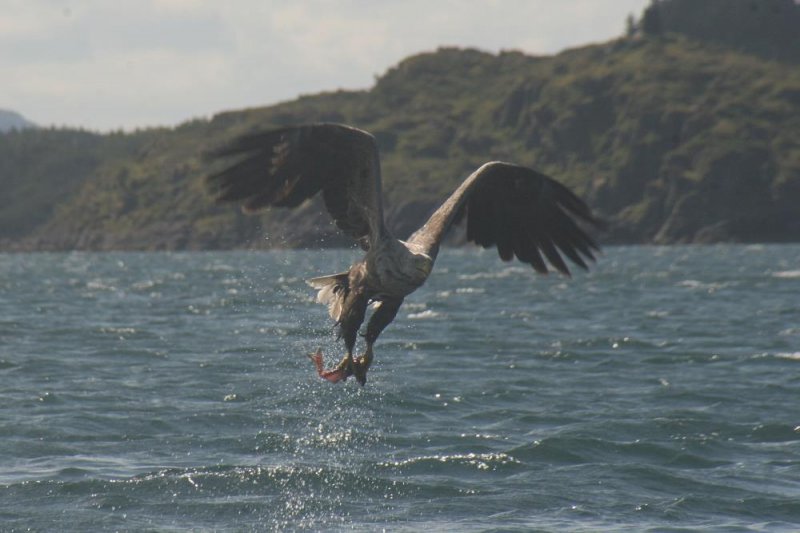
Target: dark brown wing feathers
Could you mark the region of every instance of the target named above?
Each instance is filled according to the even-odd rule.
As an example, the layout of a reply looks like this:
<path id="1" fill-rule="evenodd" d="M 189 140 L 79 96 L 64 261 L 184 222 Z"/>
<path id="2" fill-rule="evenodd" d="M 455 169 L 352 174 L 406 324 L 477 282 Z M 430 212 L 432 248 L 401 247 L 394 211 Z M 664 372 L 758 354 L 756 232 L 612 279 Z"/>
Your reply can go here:
<path id="1" fill-rule="evenodd" d="M 574 222 L 573 217 L 589 224 L 598 224 L 586 204 L 565 187 L 554 180 L 533 170 L 508 164 L 499 164 L 488 169 L 485 177 L 476 183 L 466 202 L 467 233 L 469 238 L 483 247 L 497 246 L 500 257 L 507 262 L 515 256 L 520 260 L 531 265 L 539 272 L 544 273 L 548 271 L 542 256 L 559 272 L 569 275 L 569 269 L 561 255 L 566 257 L 582 268 L 587 268 L 586 259 L 593 260 L 597 244 Z"/>
<path id="2" fill-rule="evenodd" d="M 235 162 L 226 168 L 207 177 L 207 184 L 219 202 L 240 202 L 245 212 L 254 212 L 266 207 L 295 207 L 322 190 L 327 209 L 338 226 L 348 235 L 361 240 L 370 233 L 370 215 L 382 216 L 380 201 L 380 177 L 377 165 L 377 148 L 372 136 L 360 130 L 336 124 L 314 124 L 270 131 L 243 136 L 228 145 L 209 154 L 211 158 L 233 158 Z M 382 220 L 372 224 L 382 224 Z"/>
<path id="3" fill-rule="evenodd" d="M 429 220 L 411 239 L 435 254 L 444 235 L 453 224 L 466 219 L 466 235 L 468 240 L 486 248 L 495 246 L 501 259 L 509 261 L 516 257 L 521 261 L 530 265 L 538 272 L 547 274 L 549 266 L 566 275 L 570 275 L 564 256 L 583 269 L 587 268 L 587 261 L 592 261 L 598 246 L 578 223 L 598 227 L 602 224 L 594 218 L 586 204 L 560 183 L 532 169 L 501 162 L 492 162 L 484 165 L 470 176 L 432 216 Z"/>

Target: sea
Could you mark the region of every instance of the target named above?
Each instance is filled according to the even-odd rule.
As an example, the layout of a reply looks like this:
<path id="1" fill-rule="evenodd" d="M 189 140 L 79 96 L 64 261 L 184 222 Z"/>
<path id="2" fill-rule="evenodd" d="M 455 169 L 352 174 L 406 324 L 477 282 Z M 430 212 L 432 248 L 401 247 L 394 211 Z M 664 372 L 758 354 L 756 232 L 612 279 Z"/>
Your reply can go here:
<path id="1" fill-rule="evenodd" d="M 152 253 L 41 253 L 0 255 L 0 531 L 525 531 L 800 531 L 800 245 L 716 245 L 712 246 L 608 246 L 590 271 L 540 277 L 522 263 L 503 263 L 491 249 L 444 249 L 428 282 L 411 296 L 376 344 L 376 359 L 363 388 L 352 379 L 336 385 L 319 379 L 307 354 L 321 348 L 330 366 L 343 355 L 328 315 L 303 280 L 344 270 L 361 255 L 355 250 Z"/>

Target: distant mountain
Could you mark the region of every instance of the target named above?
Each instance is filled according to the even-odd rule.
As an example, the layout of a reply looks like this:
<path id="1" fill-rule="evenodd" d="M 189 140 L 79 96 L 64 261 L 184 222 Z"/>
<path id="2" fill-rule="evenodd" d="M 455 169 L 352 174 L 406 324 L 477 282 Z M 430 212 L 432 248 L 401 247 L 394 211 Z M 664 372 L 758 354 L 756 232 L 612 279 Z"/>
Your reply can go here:
<path id="1" fill-rule="evenodd" d="M 18 113 L 12 111 L 0 109 L 0 132 L 5 132 L 14 129 L 21 129 L 35 127 L 35 124 L 26 119 Z"/>
<path id="2" fill-rule="evenodd" d="M 348 123 L 374 132 L 381 150 L 388 225 L 402 238 L 478 164 L 495 158 L 535 167 L 576 189 L 609 224 L 610 230 L 600 238 L 604 242 L 641 243 L 800 241 L 800 63 L 766 61 L 750 52 L 673 32 L 654 35 L 639 31 L 612 42 L 566 51 L 551 57 L 534 57 L 515 52 L 496 54 L 448 48 L 407 58 L 380 77 L 370 90 L 321 93 L 273 106 L 221 113 L 208 120 L 196 120 L 174 127 L 104 135 L 69 129 L 31 129 L 0 134 L 0 250 L 198 249 L 244 247 L 311 247 L 350 244 L 334 227 L 317 200 L 292 211 L 273 210 L 255 218 L 242 215 L 235 206 L 213 206 L 201 178 L 211 170 L 200 154 L 244 132 L 322 120 Z"/>

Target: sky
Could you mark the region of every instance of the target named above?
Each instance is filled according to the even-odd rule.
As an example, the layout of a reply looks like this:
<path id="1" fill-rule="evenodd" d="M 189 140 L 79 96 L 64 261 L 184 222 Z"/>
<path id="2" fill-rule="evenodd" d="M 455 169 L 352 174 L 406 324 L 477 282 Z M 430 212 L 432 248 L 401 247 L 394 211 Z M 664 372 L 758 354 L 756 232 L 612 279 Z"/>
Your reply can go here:
<path id="1" fill-rule="evenodd" d="M 267 105 L 322 91 L 369 88 L 380 75 L 406 57 L 443 46 L 472 47 L 491 52 L 516 50 L 535 55 L 550 55 L 567 48 L 608 40 L 622 35 L 628 13 L 639 17 L 649 0 L 169 0 L 0 0 L 0 108 L 16 111 L 37 124 L 76 127 L 99 131 L 173 125 L 195 118 L 208 117 L 220 111 Z"/>

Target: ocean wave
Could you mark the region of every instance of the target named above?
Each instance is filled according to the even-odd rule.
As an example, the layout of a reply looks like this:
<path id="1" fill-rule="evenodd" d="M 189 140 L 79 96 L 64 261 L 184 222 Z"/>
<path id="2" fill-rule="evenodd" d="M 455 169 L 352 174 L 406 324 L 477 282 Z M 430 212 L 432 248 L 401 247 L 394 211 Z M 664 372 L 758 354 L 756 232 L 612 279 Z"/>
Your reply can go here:
<path id="1" fill-rule="evenodd" d="M 130 327 L 103 327 L 99 328 L 99 333 L 108 333 L 116 335 L 132 335 L 137 333 L 137 329 Z"/>
<path id="2" fill-rule="evenodd" d="M 425 494 L 427 484 L 403 481 L 376 475 L 358 468 L 337 467 L 323 464 L 223 465 L 162 468 L 128 477 L 110 477 L 105 479 L 89 476 L 90 471 L 82 468 L 66 468 L 57 479 L 29 480 L 5 484 L 3 488 L 10 493 L 42 488 L 45 493 L 52 492 L 54 487 L 60 487 L 60 491 L 75 494 L 84 493 L 89 494 L 101 491 L 113 491 L 113 487 L 120 487 L 130 494 L 151 495 L 156 498 L 177 490 L 184 492 L 204 491 L 210 494 L 216 491 L 228 493 L 236 486 L 262 495 L 283 493 L 292 490 L 305 492 L 312 491 L 324 494 L 339 488 L 344 489 L 352 495 L 368 493 Z M 381 469 L 391 464 L 377 463 Z M 464 460 L 471 461 L 467 453 Z"/>
<path id="3" fill-rule="evenodd" d="M 774 272 L 772 273 L 772 277 L 778 278 L 789 279 L 795 279 L 800 278 L 800 269 L 796 270 L 790 270 Z"/>
<path id="4" fill-rule="evenodd" d="M 381 466 L 401 469 L 405 471 L 412 470 L 440 471 L 441 465 L 452 465 L 473 467 L 478 470 L 494 470 L 499 466 L 514 464 L 521 464 L 521 462 L 509 454 L 499 452 L 495 453 L 471 453 L 427 455 L 392 461 L 377 463 Z"/>
<path id="5" fill-rule="evenodd" d="M 576 464 L 591 463 L 617 463 L 624 457 L 624 462 L 638 461 L 644 464 L 652 464 L 683 469 L 699 469 L 714 468 L 730 464 L 730 461 L 708 458 L 671 443 L 661 443 L 638 440 L 626 442 L 618 442 L 604 439 L 575 436 L 556 436 L 544 438 L 510 450 L 510 454 L 525 462 L 556 462 Z"/>
<path id="6" fill-rule="evenodd" d="M 482 287 L 460 287 L 456 289 L 456 293 L 461 294 L 481 294 L 486 292 L 486 289 Z"/>
<path id="7" fill-rule="evenodd" d="M 417 313 L 411 313 L 407 315 L 407 318 L 413 320 L 424 320 L 428 319 L 437 318 L 441 316 L 438 312 L 428 309 Z"/>
<path id="8" fill-rule="evenodd" d="M 486 272 L 479 272 L 471 274 L 462 274 L 458 275 L 457 279 L 466 281 L 470 280 L 493 279 L 502 279 L 529 273 L 531 269 L 517 266 L 512 266 Z"/>
<path id="9" fill-rule="evenodd" d="M 751 437 L 758 442 L 763 443 L 780 443 L 800 441 L 800 425 L 783 423 L 766 423 L 759 424 L 752 428 Z"/>
<path id="10" fill-rule="evenodd" d="M 96 278 L 91 280 L 87 281 L 85 285 L 88 290 L 93 291 L 115 291 L 118 289 L 115 285 L 116 280 L 113 280 Z"/>
<path id="11" fill-rule="evenodd" d="M 237 527 L 263 529 L 329 529 L 337 523 L 344 525 L 356 518 L 362 521 L 365 503 L 373 513 L 392 510 L 395 501 L 423 501 L 469 495 L 475 491 L 436 481 L 410 481 L 379 473 L 383 468 L 371 471 L 312 464 L 276 465 L 228 465 L 164 468 L 129 477 L 102 479 L 87 477 L 87 472 L 80 470 L 67 471 L 59 480 L 27 481 L 5 485 L 3 489 L 4 502 L 11 504 L 15 502 L 45 500 L 48 513 L 60 508 L 70 509 L 70 526 L 80 531 L 80 517 L 97 528 L 99 513 L 103 514 L 104 524 L 114 523 L 117 529 L 170 529 L 176 524 L 193 529 L 216 529 L 220 523 L 237 523 Z M 138 521 L 142 509 L 147 509 L 146 524 Z M 4 518 L 14 517 L 5 513 Z"/>
<path id="12" fill-rule="evenodd" d="M 223 263 L 214 263 L 207 265 L 202 268 L 203 271 L 212 272 L 235 272 L 239 270 L 239 268 L 234 266 Z"/>
<path id="13" fill-rule="evenodd" d="M 724 288 L 730 287 L 731 283 L 725 282 L 704 282 L 694 279 L 688 279 L 677 282 L 675 286 L 696 290 L 700 290 L 712 293 Z"/>

